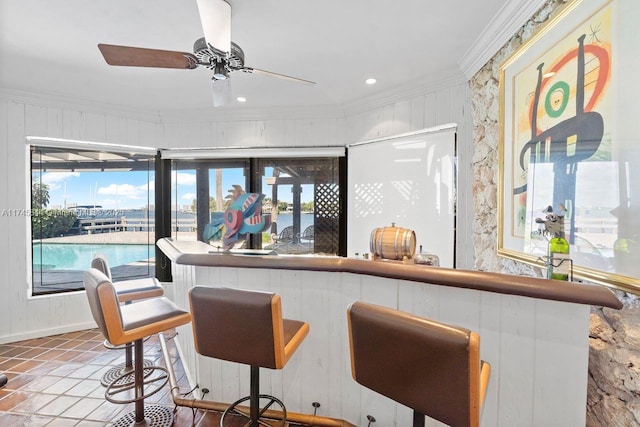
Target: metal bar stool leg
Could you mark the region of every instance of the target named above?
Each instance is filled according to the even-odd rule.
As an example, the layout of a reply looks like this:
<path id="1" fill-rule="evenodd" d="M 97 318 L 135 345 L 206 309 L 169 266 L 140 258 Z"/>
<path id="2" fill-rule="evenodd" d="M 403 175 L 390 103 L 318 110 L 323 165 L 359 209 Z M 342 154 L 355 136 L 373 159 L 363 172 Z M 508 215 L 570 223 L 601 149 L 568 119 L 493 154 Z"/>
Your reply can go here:
<path id="1" fill-rule="evenodd" d="M 259 368 L 251 365 L 250 372 L 250 415 L 251 427 L 258 427 L 259 409 Z"/>
<path id="2" fill-rule="evenodd" d="M 273 396 L 263 394 L 259 394 L 259 366 L 250 366 L 250 395 L 242 398 L 236 401 L 223 412 L 220 421 L 220 427 L 223 427 L 230 422 L 226 421 L 232 416 L 241 416 L 249 420 L 243 426 L 250 427 L 271 426 L 284 427 L 287 423 L 287 411 L 282 401 Z M 279 411 L 282 413 L 282 419 L 272 419 L 270 424 L 262 419 L 264 413 L 270 409 L 274 404 L 280 407 Z M 250 404 L 248 414 L 244 409 L 240 409 L 239 405 L 247 400 Z M 260 399 L 266 402 L 261 408 Z"/>
<path id="3" fill-rule="evenodd" d="M 143 360 L 143 344 L 141 339 L 136 341 L 134 345 L 135 351 L 136 368 L 135 371 L 135 395 L 136 399 L 135 406 L 135 416 L 136 424 L 141 424 L 144 420 L 144 400 L 140 397 L 144 395 L 143 372 L 142 365 L 139 361 Z"/>
<path id="4" fill-rule="evenodd" d="M 153 383 L 158 380 L 162 382 L 160 387 L 154 384 L 155 389 L 148 392 L 145 396 L 145 379 L 146 379 L 143 355 L 143 339 L 139 339 L 134 342 L 134 375 L 135 380 L 133 385 L 126 387 L 108 387 L 105 393 L 106 399 L 113 403 L 134 403 L 135 407 L 133 412 L 128 413 L 113 423 L 113 427 L 130 427 L 137 426 L 160 427 L 167 427 L 172 425 L 174 417 L 171 409 L 161 405 L 152 405 L 144 407 L 144 399 L 154 394 L 160 390 L 168 380 L 165 369 L 160 367 L 151 368 L 156 372 L 160 371 L 160 377 L 146 381 L 149 383 Z M 134 395 L 133 399 L 119 398 L 114 397 L 119 394 L 124 394 L 133 387 Z"/>

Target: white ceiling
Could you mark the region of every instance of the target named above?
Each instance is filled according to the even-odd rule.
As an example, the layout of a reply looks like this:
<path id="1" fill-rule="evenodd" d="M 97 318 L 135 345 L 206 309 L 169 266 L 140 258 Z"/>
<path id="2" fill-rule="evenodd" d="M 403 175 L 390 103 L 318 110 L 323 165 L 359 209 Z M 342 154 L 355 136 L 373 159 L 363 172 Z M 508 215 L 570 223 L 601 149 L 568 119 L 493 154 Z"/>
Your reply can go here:
<path id="1" fill-rule="evenodd" d="M 244 96 L 248 100 L 242 107 L 342 105 L 381 92 L 461 71 L 459 63 L 503 7 L 515 0 L 355 0 L 228 0 L 232 7 L 232 39 L 245 51 L 245 65 L 316 81 L 316 86 L 308 86 L 270 77 L 237 72 L 232 74 L 233 97 Z M 68 97 L 159 112 L 209 108 L 212 104 L 210 86 L 211 71 L 204 68 L 185 70 L 113 67 L 105 63 L 96 45 L 102 43 L 192 52 L 193 41 L 203 36 L 195 0 L 0 0 L 0 88 Z M 375 86 L 366 86 L 363 81 L 372 75 L 379 81 Z M 235 100 L 228 108 L 240 108 Z"/>

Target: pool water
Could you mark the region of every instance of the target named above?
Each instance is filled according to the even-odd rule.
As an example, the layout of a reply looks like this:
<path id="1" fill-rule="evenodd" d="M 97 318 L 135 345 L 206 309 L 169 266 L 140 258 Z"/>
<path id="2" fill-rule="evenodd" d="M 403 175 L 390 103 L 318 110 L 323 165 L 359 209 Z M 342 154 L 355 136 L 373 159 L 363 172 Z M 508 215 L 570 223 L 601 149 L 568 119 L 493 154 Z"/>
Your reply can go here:
<path id="1" fill-rule="evenodd" d="M 42 264 L 42 270 L 87 270 L 90 266 L 93 256 L 97 253 L 101 253 L 105 255 L 111 267 L 128 264 L 133 262 L 146 260 L 155 256 L 155 252 L 154 245 L 138 244 L 111 244 L 107 245 L 95 244 L 71 244 L 49 243 L 33 243 L 33 264 L 36 269 Z"/>

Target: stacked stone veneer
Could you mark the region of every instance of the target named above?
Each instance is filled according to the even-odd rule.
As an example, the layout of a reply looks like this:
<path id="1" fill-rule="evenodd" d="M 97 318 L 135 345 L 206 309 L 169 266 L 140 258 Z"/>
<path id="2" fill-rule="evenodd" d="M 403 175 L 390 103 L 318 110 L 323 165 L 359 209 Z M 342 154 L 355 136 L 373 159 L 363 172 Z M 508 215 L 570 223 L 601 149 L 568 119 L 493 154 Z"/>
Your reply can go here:
<path id="1" fill-rule="evenodd" d="M 474 236 L 475 267 L 484 270 L 536 276 L 541 276 L 540 269 L 497 256 L 497 197 L 499 170 L 498 155 L 499 133 L 499 69 L 506 59 L 535 33 L 538 28 L 555 15 L 566 2 L 562 0 L 549 0 L 492 59 L 469 81 L 473 111 L 474 139 L 473 172 L 474 216 L 473 228 Z M 621 311 L 592 307 L 590 341 L 589 380 L 587 403 L 587 426 L 640 426 L 640 302 L 636 296 L 617 292 L 624 305 Z"/>

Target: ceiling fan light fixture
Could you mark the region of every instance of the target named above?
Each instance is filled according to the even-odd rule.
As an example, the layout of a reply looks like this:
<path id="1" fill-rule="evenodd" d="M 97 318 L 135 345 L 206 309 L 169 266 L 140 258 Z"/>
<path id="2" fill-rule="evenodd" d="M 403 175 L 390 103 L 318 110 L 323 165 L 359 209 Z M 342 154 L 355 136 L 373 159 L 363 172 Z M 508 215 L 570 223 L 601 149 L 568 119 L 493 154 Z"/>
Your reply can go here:
<path id="1" fill-rule="evenodd" d="M 213 79 L 218 80 L 224 80 L 228 78 L 229 78 L 229 72 L 228 70 L 222 62 L 217 62 L 215 65 L 214 70 Z"/>

